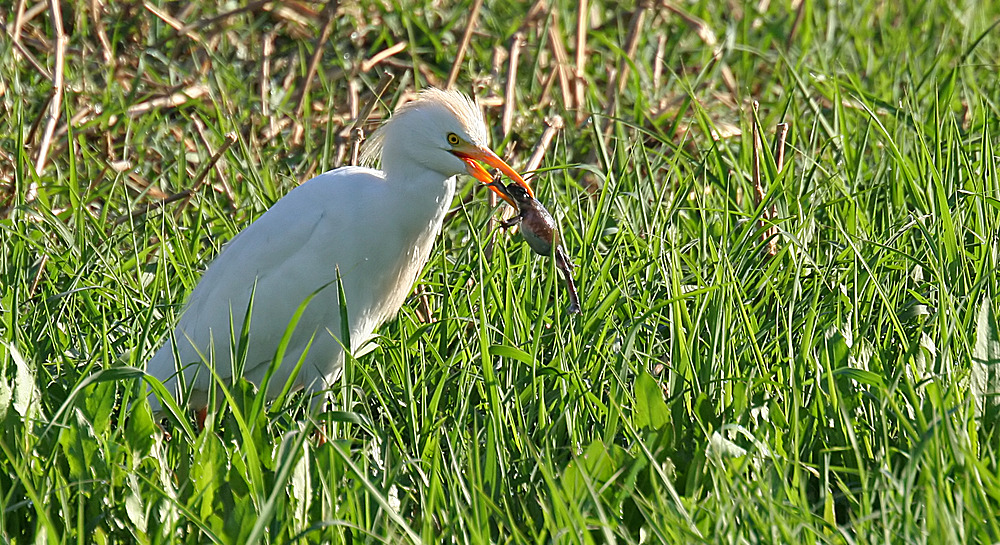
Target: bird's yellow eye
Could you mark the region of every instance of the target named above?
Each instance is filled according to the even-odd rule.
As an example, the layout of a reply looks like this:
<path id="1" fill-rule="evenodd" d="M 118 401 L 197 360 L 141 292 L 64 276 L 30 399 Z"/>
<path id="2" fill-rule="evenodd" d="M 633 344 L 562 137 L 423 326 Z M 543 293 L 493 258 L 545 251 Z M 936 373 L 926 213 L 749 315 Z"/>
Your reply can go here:
<path id="1" fill-rule="evenodd" d="M 461 140 L 459 136 L 454 133 L 449 133 L 447 136 L 447 140 L 449 144 L 453 145 L 457 145 L 459 144 Z"/>

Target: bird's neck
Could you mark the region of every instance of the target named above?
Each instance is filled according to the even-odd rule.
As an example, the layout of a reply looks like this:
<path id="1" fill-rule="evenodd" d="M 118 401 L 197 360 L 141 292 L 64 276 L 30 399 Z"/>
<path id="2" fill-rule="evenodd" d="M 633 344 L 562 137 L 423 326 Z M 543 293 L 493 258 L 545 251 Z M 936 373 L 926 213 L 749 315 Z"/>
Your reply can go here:
<path id="1" fill-rule="evenodd" d="M 446 191 L 449 186 L 454 190 L 454 176 L 448 176 L 412 160 L 394 161 L 384 156 L 381 167 L 386 176 L 386 180 L 394 186 L 394 190 L 417 194 L 426 193 L 432 194 Z"/>
<path id="2" fill-rule="evenodd" d="M 394 169 L 392 164 L 382 165 L 386 179 L 396 197 L 406 203 L 403 214 L 415 221 L 439 221 L 447 210 L 453 199 L 456 185 L 455 176 L 446 176 L 440 173 L 418 165 L 411 164 L 403 169 Z"/>

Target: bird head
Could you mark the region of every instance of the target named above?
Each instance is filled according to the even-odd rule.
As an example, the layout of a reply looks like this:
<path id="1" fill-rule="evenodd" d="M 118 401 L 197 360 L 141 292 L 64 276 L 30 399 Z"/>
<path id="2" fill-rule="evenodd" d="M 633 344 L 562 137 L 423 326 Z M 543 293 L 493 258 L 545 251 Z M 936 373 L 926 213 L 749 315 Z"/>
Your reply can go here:
<path id="1" fill-rule="evenodd" d="M 490 184 L 493 180 L 482 164 L 496 168 L 532 196 L 532 190 L 522 177 L 487 146 L 487 130 L 479 105 L 461 92 L 427 88 L 413 100 L 398 108 L 390 119 L 372 135 L 364 151 L 366 163 L 380 157 L 382 169 L 388 172 L 404 172 L 415 163 L 446 176 L 467 173 L 485 184 Z M 516 203 L 503 191 L 491 186 L 491 190 L 516 208 Z"/>

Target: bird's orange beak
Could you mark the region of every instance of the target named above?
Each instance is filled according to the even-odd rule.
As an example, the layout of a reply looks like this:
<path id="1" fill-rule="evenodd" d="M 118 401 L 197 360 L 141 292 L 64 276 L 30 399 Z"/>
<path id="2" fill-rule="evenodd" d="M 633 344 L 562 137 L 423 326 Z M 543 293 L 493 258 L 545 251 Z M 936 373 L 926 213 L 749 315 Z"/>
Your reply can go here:
<path id="1" fill-rule="evenodd" d="M 467 165 L 467 172 L 475 178 L 485 184 L 490 184 L 494 178 L 484 169 L 480 162 L 492 167 L 496 168 L 526 190 L 530 196 L 534 196 L 533 191 L 524 179 L 503 160 L 492 151 L 487 148 L 482 148 L 470 145 L 460 145 L 450 149 L 451 153 L 462 159 Z M 494 186 L 489 186 L 491 190 L 516 209 L 516 203 L 501 190 Z"/>

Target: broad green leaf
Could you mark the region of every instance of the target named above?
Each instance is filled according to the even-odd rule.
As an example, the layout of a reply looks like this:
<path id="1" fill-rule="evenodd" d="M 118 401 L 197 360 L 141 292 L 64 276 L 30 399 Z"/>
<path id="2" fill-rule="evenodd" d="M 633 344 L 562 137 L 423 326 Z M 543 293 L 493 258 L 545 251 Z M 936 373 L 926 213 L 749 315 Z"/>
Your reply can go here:
<path id="1" fill-rule="evenodd" d="M 0 421 L 3 421 L 7 414 L 13 398 L 13 390 L 8 382 L 7 378 L 0 373 Z"/>
<path id="2" fill-rule="evenodd" d="M 72 409 L 73 416 L 67 426 L 63 427 L 60 433 L 59 442 L 69 467 L 70 477 L 75 480 L 87 480 L 105 476 L 104 465 L 97 455 L 99 445 L 93 429 L 85 414 L 79 409 Z"/>
<path id="3" fill-rule="evenodd" d="M 530 365 L 533 361 L 531 355 L 524 351 L 512 346 L 504 345 L 492 345 L 489 349 L 489 354 L 495 356 L 506 357 Z"/>
<path id="4" fill-rule="evenodd" d="M 718 431 L 712 433 L 706 448 L 707 454 L 716 459 L 741 457 L 747 454 L 746 450 L 727 438 Z"/>
<path id="5" fill-rule="evenodd" d="M 15 364 L 15 374 L 13 392 L 13 407 L 22 418 L 27 419 L 35 417 L 40 394 L 36 386 L 31 366 L 23 357 L 14 345 L 6 345 Z"/>
<path id="6" fill-rule="evenodd" d="M 291 493 L 289 498 L 293 514 L 289 521 L 296 532 L 303 532 L 306 528 L 305 521 L 309 521 L 309 513 L 311 506 L 311 500 L 314 496 L 313 485 L 309 469 L 312 464 L 313 457 L 309 454 L 311 450 L 308 444 L 303 444 L 300 457 L 294 465 L 290 478 L 290 485 Z M 304 429 L 297 433 L 306 433 Z"/>
<path id="7" fill-rule="evenodd" d="M 147 401 L 143 399 L 133 405 L 125 427 L 124 438 L 132 451 L 132 455 L 138 458 L 146 456 L 150 451 L 155 434 L 160 432 L 154 422 L 151 410 Z"/>
<path id="8" fill-rule="evenodd" d="M 112 382 L 100 382 L 92 385 L 83 390 L 83 409 L 93 426 L 95 434 L 100 435 L 104 435 L 109 426 L 110 422 L 110 415 L 115 403 L 115 384 Z"/>
<path id="9" fill-rule="evenodd" d="M 972 355 L 971 390 L 975 401 L 976 413 L 989 428 L 994 427 L 1000 414 L 1000 368 L 1000 336 L 997 329 L 997 322 L 992 310 L 990 297 L 985 297 L 980 306 L 976 321 L 976 340 Z"/>
<path id="10" fill-rule="evenodd" d="M 669 412 L 663 397 L 663 392 L 658 382 L 646 372 L 641 372 L 636 379 L 635 386 L 636 409 L 634 419 L 635 425 L 639 428 L 647 427 L 658 430 L 668 422 Z"/>
<path id="11" fill-rule="evenodd" d="M 214 511 L 215 497 L 219 490 L 219 484 L 225 480 L 225 467 L 227 466 L 224 453 L 225 449 L 220 440 L 215 434 L 207 433 L 200 437 L 202 443 L 195 453 L 191 471 L 191 483 L 193 487 L 193 497 L 198 498 L 190 508 L 203 519 L 207 519 Z"/>
<path id="12" fill-rule="evenodd" d="M 873 386 L 884 387 L 884 382 L 882 377 L 872 372 L 849 367 L 833 370 L 833 375 L 838 378 L 842 377 L 851 379 L 859 383 Z"/>
<path id="13" fill-rule="evenodd" d="M 126 482 L 128 486 L 125 499 L 125 510 L 127 516 L 137 532 L 144 534 L 148 531 L 146 514 L 143 508 L 143 504 L 142 489 L 139 485 L 136 474 L 132 473 L 127 476 Z"/>
<path id="14" fill-rule="evenodd" d="M 837 327 L 831 327 L 825 334 L 824 346 L 825 350 L 824 353 L 827 358 L 828 371 L 843 368 L 848 366 L 848 358 L 850 351 L 850 341 Z"/>
<path id="15" fill-rule="evenodd" d="M 627 463 L 628 456 L 620 446 L 616 445 L 607 446 L 600 440 L 595 440 L 587 448 L 582 456 L 577 457 L 570 461 L 563 473 L 562 480 L 563 486 L 568 496 L 579 503 L 591 495 L 587 483 L 596 490 L 605 489 L 604 484 L 615 476 L 618 471 Z"/>

